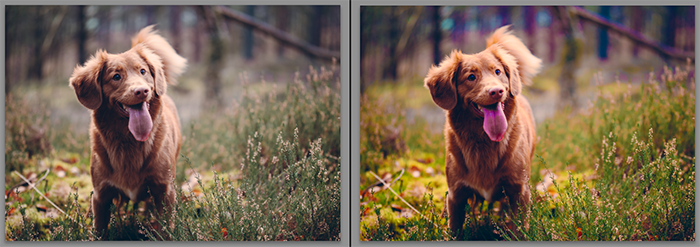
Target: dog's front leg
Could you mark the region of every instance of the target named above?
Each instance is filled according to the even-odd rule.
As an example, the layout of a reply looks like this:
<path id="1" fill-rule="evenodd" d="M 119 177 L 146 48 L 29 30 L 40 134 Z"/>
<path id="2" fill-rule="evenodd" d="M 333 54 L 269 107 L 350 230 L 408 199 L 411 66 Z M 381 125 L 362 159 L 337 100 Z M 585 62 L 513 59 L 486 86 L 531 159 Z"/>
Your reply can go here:
<path id="1" fill-rule="evenodd" d="M 528 206 L 531 202 L 531 195 L 529 187 L 527 184 L 517 184 L 513 185 L 508 185 L 504 186 L 505 193 L 508 199 L 512 214 L 512 220 L 522 220 L 522 224 L 526 229 L 530 227 L 529 226 L 527 220 L 527 216 L 529 212 L 529 208 Z"/>
<path id="2" fill-rule="evenodd" d="M 160 232 L 161 236 L 165 237 L 163 229 L 161 222 L 169 222 L 169 226 L 172 231 L 174 228 L 174 223 L 173 218 L 175 213 L 172 207 L 174 205 L 176 197 L 175 191 L 172 185 L 168 184 L 158 184 L 156 185 L 150 185 L 149 188 L 151 197 L 155 206 L 155 214 L 156 222 L 154 226 L 156 231 Z"/>
<path id="3" fill-rule="evenodd" d="M 93 226 L 97 236 L 102 240 L 106 237 L 107 229 L 110 219 L 110 207 L 112 204 L 112 200 L 118 195 L 117 191 L 112 188 L 108 187 L 103 187 L 99 189 L 96 188 L 92 196 L 91 201 L 92 209 L 94 217 L 93 222 Z"/>
<path id="4" fill-rule="evenodd" d="M 468 199 L 474 197 L 475 191 L 468 187 L 460 186 L 455 189 L 451 190 L 447 197 L 447 210 L 449 214 L 449 224 L 451 231 L 452 235 L 456 237 L 457 239 L 461 239 L 463 230 L 463 226 L 465 219 L 466 212 L 464 207 L 468 204 Z"/>

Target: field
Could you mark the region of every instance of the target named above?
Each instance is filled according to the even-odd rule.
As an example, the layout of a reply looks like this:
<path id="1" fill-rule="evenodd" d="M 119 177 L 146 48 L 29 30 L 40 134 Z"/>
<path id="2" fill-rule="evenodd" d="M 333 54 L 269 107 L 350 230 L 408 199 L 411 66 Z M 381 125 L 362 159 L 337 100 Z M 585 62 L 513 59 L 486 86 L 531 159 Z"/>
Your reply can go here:
<path id="1" fill-rule="evenodd" d="M 167 218 L 163 225 L 173 223 L 176 227 L 154 232 L 152 212 L 144 211 L 143 204 L 113 208 L 107 240 L 244 241 L 273 240 L 340 240 L 340 82 L 336 65 L 298 72 L 290 84 L 250 80 L 244 75 L 240 75 L 240 96 L 228 101 L 225 109 L 203 111 L 182 126 L 184 140 L 177 166 L 176 187 L 179 200 L 174 207 L 174 217 Z M 5 146 L 5 241 L 64 241 L 99 240 L 92 228 L 92 215 L 89 208 L 92 185 L 89 173 L 89 141 L 87 124 L 71 118 L 69 114 L 57 114 L 52 107 L 61 102 L 78 103 L 68 85 L 68 77 L 54 83 L 34 84 L 7 93 L 5 104 Z M 62 92 L 63 98 L 28 97 L 45 91 Z M 21 179 L 20 175 L 29 179 L 36 186 L 31 186 Z M 179 81 L 186 87 L 191 77 Z M 168 93 L 178 94 L 175 88 Z M 181 111 L 181 116 L 192 115 Z M 84 109 L 79 114 L 90 114 Z M 179 97 L 170 95 L 177 102 Z"/>
<path id="2" fill-rule="evenodd" d="M 662 71 L 650 74 L 648 81 L 621 81 L 596 78 L 596 85 L 589 88 L 593 96 L 591 103 L 580 110 L 561 109 L 545 120 L 537 123 L 538 142 L 532 166 L 530 183 L 533 203 L 529 205 L 528 226 L 524 225 L 521 218 L 512 218 L 498 202 L 467 206 L 468 217 L 464 225 L 466 233 L 459 240 L 451 236 L 444 207 L 447 188 L 444 172 L 445 156 L 444 140 L 440 120 L 444 115 L 428 109 L 434 105 L 421 77 L 397 83 L 375 83 L 366 89 L 361 104 L 361 241 L 521 240 L 542 241 L 660 241 L 674 240 L 695 241 L 695 81 L 689 65 L 685 68 L 666 68 Z M 538 86 L 553 80 L 546 71 L 533 82 Z M 531 100 L 539 95 L 526 87 L 525 95 Z"/>

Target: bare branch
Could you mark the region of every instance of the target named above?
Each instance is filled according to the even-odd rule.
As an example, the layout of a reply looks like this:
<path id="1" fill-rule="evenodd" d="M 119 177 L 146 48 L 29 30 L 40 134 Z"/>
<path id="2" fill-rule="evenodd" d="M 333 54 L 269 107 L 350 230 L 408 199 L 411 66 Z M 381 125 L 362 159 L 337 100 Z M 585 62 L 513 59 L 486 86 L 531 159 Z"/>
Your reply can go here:
<path id="1" fill-rule="evenodd" d="M 251 27 L 268 35 L 269 35 L 283 43 L 287 44 L 300 50 L 312 56 L 330 60 L 334 58 L 338 59 L 340 56 L 340 52 L 336 51 L 332 51 L 312 45 L 306 41 L 292 35 L 264 22 L 262 22 L 244 13 L 224 6 L 218 6 L 212 9 L 227 19 L 235 21 Z"/>
<path id="2" fill-rule="evenodd" d="M 640 33 L 625 26 L 613 23 L 597 14 L 586 10 L 580 7 L 576 6 L 568 9 L 568 10 L 583 20 L 589 21 L 602 27 L 613 31 L 629 38 L 635 42 L 648 47 L 657 52 L 666 56 L 684 61 L 689 57 L 694 63 L 695 57 L 694 53 L 684 51 L 671 47 L 660 44 L 646 37 Z"/>

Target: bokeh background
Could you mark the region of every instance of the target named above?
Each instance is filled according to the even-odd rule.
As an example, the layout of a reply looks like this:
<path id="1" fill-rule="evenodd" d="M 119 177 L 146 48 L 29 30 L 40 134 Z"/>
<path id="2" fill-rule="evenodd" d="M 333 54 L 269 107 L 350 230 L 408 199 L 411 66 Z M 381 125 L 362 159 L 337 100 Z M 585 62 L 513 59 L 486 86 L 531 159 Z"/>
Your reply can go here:
<path id="1" fill-rule="evenodd" d="M 587 90 L 594 82 L 594 75 L 600 75 L 607 79 L 638 82 L 647 79 L 651 70 L 660 71 L 664 65 L 685 65 L 687 56 L 694 60 L 695 44 L 695 7 L 688 6 L 581 6 L 574 9 L 549 6 L 466 6 L 374 7 L 361 7 L 361 91 L 365 92 L 368 87 L 374 84 L 414 81 L 425 77 L 430 66 L 438 63 L 456 48 L 467 54 L 479 52 L 485 48 L 485 38 L 500 26 L 510 25 L 513 31 L 535 55 L 543 60 L 543 67 L 539 75 L 534 80 L 534 85 L 525 89 L 532 97 L 528 98 L 533 105 L 535 117 L 539 121 L 552 116 L 559 106 L 569 105 L 584 106 L 592 96 Z M 619 26 L 632 32 L 624 35 L 584 17 L 595 15 L 615 26 Z M 661 48 L 665 52 L 631 39 L 628 35 L 641 37 Z M 429 103 L 430 108 L 420 113 L 431 114 L 438 108 Z M 562 20 L 561 11 L 574 11 Z"/>
<path id="2" fill-rule="evenodd" d="M 77 64 L 82 64 L 99 49 L 112 53 L 120 53 L 129 49 L 131 45 L 131 38 L 142 28 L 152 24 L 171 44 L 179 54 L 188 60 L 188 66 L 177 85 L 171 87 L 170 95 L 175 99 L 184 127 L 192 119 L 197 117 L 202 108 L 211 106 L 221 108 L 230 106 L 231 99 L 240 98 L 241 75 L 255 82 L 266 81 L 282 85 L 292 82 L 297 71 L 306 72 L 310 66 L 331 65 L 334 54 L 338 60 L 340 47 L 340 9 L 336 6 L 120 6 L 94 5 L 90 6 L 6 6 L 6 38 L 5 89 L 6 93 L 21 91 L 41 97 L 50 98 L 54 118 L 67 117 L 77 124 L 87 124 L 89 119 L 68 86 L 68 79 Z M 307 47 L 301 49 L 251 26 L 227 17 L 223 9 L 236 11 L 283 32 Z M 308 50 L 321 50 L 313 54 Z M 43 91 L 52 95 L 40 94 Z"/>

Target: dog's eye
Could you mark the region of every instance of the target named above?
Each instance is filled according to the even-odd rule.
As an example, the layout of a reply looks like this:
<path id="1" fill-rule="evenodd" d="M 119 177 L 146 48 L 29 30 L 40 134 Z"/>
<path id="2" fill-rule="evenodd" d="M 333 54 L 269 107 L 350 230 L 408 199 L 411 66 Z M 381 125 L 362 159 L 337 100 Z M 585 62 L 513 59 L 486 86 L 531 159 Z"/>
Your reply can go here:
<path id="1" fill-rule="evenodd" d="M 142 75 L 146 73 L 145 69 L 141 69 L 140 72 Z"/>
<path id="2" fill-rule="evenodd" d="M 496 69 L 495 72 L 496 75 L 500 75 L 501 71 L 498 69 Z"/>
<path id="3" fill-rule="evenodd" d="M 121 77 L 119 74 L 115 74 L 113 77 L 113 80 L 118 81 L 122 78 Z"/>
<path id="4" fill-rule="evenodd" d="M 467 79 L 470 81 L 474 81 L 476 79 L 475 75 L 471 74 L 472 75 L 469 75 Z"/>

